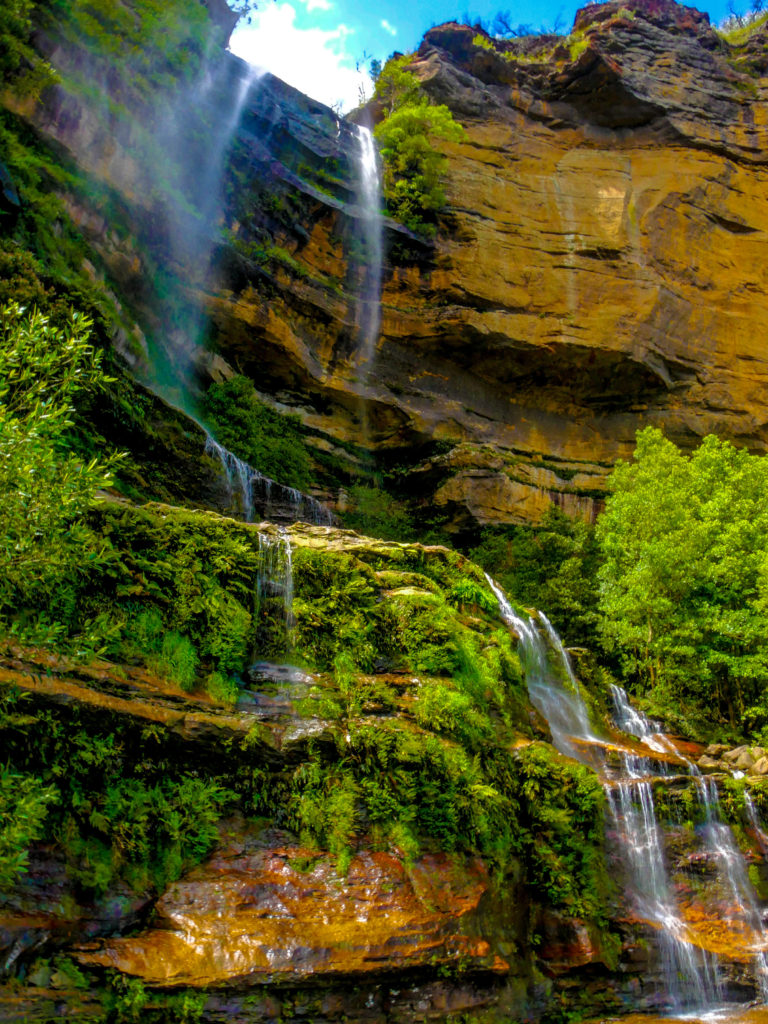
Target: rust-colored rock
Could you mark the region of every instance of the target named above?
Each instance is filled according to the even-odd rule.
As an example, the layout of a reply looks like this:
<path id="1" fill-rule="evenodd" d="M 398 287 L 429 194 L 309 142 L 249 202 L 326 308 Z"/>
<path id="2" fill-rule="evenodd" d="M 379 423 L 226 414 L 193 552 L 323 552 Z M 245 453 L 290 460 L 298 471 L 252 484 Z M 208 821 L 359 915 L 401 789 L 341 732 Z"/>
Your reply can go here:
<path id="1" fill-rule="evenodd" d="M 349 467 L 355 458 L 344 445 L 367 441 L 379 449 L 416 450 L 433 441 L 460 451 L 454 459 L 418 466 L 411 484 L 425 502 L 437 502 L 453 526 L 538 520 L 552 503 L 585 518 L 595 514 L 610 465 L 631 452 L 636 428 L 655 423 L 688 448 L 710 431 L 762 452 L 768 445 L 765 336 L 768 331 L 768 101 L 764 73 L 768 63 L 768 31 L 760 28 L 744 46 L 732 48 L 715 34 L 705 15 L 667 0 L 614 0 L 579 12 L 571 41 L 548 37 L 477 46 L 474 29 L 451 24 L 429 30 L 412 66 L 433 100 L 447 103 L 466 127 L 466 143 L 441 143 L 448 158 L 446 215 L 434 245 L 388 223 L 381 334 L 371 373 L 360 373 L 353 250 L 344 240 L 355 234 L 359 213 L 354 194 L 355 135 L 328 111 L 267 76 L 254 93 L 239 139 L 254 182 L 302 211 L 290 226 L 257 209 L 250 226 L 227 212 L 236 247 L 220 253 L 218 287 L 191 279 L 212 317 L 218 352 L 212 372 L 219 377 L 232 365 L 253 376 L 262 391 L 296 407 L 322 450 Z M 122 194 L 143 226 L 138 243 L 82 206 L 72 213 L 114 277 L 116 290 L 141 295 L 145 245 L 153 241 L 151 211 L 142 208 L 142 170 L 134 164 L 130 124 L 116 135 L 99 124 L 98 111 L 60 87 L 39 108 L 17 103 L 17 109 L 91 174 Z M 256 265 L 247 255 L 265 233 L 294 260 Z M 292 152 L 338 182 L 332 197 L 316 186 Z M 82 59 L 59 43 L 47 55 L 66 72 L 78 72 Z"/>
<path id="2" fill-rule="evenodd" d="M 504 974 L 509 968 L 474 930 L 464 933 L 461 920 L 476 909 L 489 881 L 480 861 L 461 864 L 443 855 L 423 857 L 409 870 L 392 854 L 367 852 L 355 855 L 343 880 L 328 855 L 315 857 L 302 848 L 276 846 L 249 852 L 241 847 L 220 852 L 210 862 L 169 888 L 159 901 L 157 926 L 137 937 L 108 941 L 100 951 L 79 954 L 83 964 L 113 967 L 153 985 L 217 986 L 240 981 L 298 982 L 312 975 L 328 978 L 375 974 L 460 962 L 466 967 Z"/>

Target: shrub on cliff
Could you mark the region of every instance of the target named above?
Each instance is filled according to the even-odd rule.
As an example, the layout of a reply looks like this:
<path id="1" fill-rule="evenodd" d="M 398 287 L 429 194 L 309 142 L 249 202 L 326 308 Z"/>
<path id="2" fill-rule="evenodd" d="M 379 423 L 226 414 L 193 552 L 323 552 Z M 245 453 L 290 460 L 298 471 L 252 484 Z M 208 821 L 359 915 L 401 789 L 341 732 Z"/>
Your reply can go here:
<path id="1" fill-rule="evenodd" d="M 50 67 L 36 55 L 30 45 L 30 37 L 32 29 L 32 15 L 37 0 L 3 0 L 0 10 L 0 81 L 6 82 L 13 81 L 15 89 L 26 92 L 37 91 L 53 78 Z"/>
<path id="2" fill-rule="evenodd" d="M 494 576 L 512 598 L 524 606 L 541 608 L 552 621 L 557 630 L 570 645 L 593 647 L 598 644 L 598 598 L 595 579 L 601 556 L 593 525 L 571 518 L 553 506 L 537 527 L 513 526 L 484 530 L 479 544 L 468 552 L 469 556 Z"/>
<path id="3" fill-rule="evenodd" d="M 388 62 L 377 79 L 375 97 L 385 108 L 385 117 L 374 129 L 384 163 L 384 195 L 390 214 L 415 232 L 434 233 L 434 215 L 446 204 L 441 181 L 447 161 L 444 155 L 434 148 L 434 140 L 461 141 L 464 137 L 464 129 L 455 119 L 447 106 L 432 104 L 422 89 L 416 76 L 405 69 L 411 58 L 404 56 Z"/>
<path id="4" fill-rule="evenodd" d="M 311 484 L 311 468 L 310 459 L 302 439 L 300 419 L 295 415 L 279 413 L 258 400 L 252 384 L 246 377 L 238 375 L 225 382 L 213 384 L 205 395 L 204 412 L 218 440 L 258 471 L 284 485 L 305 490 Z"/>

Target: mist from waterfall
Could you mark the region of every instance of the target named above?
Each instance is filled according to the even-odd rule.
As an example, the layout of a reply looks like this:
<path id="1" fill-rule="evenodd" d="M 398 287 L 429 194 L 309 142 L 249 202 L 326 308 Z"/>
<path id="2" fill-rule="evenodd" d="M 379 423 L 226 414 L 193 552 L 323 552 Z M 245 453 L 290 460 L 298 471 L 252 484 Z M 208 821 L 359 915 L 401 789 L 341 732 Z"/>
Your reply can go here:
<path id="1" fill-rule="evenodd" d="M 214 288 L 212 256 L 222 238 L 221 223 L 224 213 L 224 180 L 228 156 L 247 104 L 264 72 L 234 58 L 204 64 L 194 83 L 170 96 L 159 116 L 152 143 L 144 155 L 146 180 L 161 182 L 155 213 L 156 227 L 165 245 L 170 270 L 157 288 L 155 356 L 148 384 L 162 396 L 191 415 L 195 410 L 197 385 L 194 377 L 203 351 L 207 321 L 204 296 Z"/>

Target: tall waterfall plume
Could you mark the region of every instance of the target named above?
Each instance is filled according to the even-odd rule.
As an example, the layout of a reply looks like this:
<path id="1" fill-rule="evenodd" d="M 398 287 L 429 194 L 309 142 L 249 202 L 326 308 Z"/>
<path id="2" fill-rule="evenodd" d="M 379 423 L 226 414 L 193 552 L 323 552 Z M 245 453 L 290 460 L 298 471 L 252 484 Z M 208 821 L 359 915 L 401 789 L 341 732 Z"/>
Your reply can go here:
<path id="1" fill-rule="evenodd" d="M 375 357 L 381 322 L 381 293 L 383 258 L 383 230 L 381 178 L 379 158 L 375 140 L 370 129 L 363 126 L 357 126 L 357 135 L 359 147 L 358 194 L 363 250 L 357 312 L 358 342 L 358 360 L 366 382 L 370 374 Z"/>
<path id="2" fill-rule="evenodd" d="M 227 158 L 253 90 L 264 72 L 233 57 L 213 63 L 205 62 L 195 82 L 169 97 L 155 125 L 152 141 L 141 155 L 145 180 L 162 185 L 155 215 L 157 233 L 164 241 L 170 270 L 157 297 L 158 336 L 148 385 L 189 414 L 195 409 L 194 376 L 205 332 L 206 316 L 201 296 L 212 288 L 212 255 L 220 240 L 224 203 L 224 180 Z"/>

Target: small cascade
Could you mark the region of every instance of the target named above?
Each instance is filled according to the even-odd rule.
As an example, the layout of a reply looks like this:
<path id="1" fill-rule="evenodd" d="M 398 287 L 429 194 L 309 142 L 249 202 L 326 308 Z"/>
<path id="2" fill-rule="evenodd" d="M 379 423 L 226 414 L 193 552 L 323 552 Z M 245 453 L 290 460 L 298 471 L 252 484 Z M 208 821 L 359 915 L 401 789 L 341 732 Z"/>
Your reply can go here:
<path id="1" fill-rule="evenodd" d="M 567 653 L 550 622 L 540 613 L 541 630 L 534 618 L 519 616 L 495 581 L 485 576 L 498 601 L 502 619 L 517 634 L 531 702 L 547 719 L 556 749 L 597 769 L 603 780 L 611 830 L 629 878 L 630 897 L 640 918 L 653 926 L 665 983 L 664 998 L 676 1012 L 691 1008 L 710 1009 L 723 1001 L 719 956 L 700 948 L 681 911 L 666 862 L 664 838 L 654 807 L 652 778 L 669 774 L 668 762 L 672 760 L 693 777 L 706 818 L 701 837 L 727 896 L 726 924 L 754 952 L 755 974 L 761 1000 L 768 1001 L 768 959 L 763 950 L 768 943 L 755 892 L 731 829 L 720 818 L 717 788 L 712 778 L 705 779 L 657 724 L 632 707 L 624 690 L 614 685 L 612 691 L 616 728 L 640 739 L 649 754 L 619 747 L 613 749 L 614 762 L 609 763 L 608 744 L 594 733 Z M 761 832 L 752 806 L 753 825 Z"/>
<path id="2" fill-rule="evenodd" d="M 381 322 L 381 291 L 383 256 L 383 221 L 381 209 L 381 180 L 378 153 L 372 132 L 367 127 L 357 126 L 357 135 L 359 143 L 359 171 L 358 202 L 361 213 L 363 251 L 362 276 L 358 302 L 358 355 L 367 379 L 374 360 Z"/>
<path id="3" fill-rule="evenodd" d="M 686 927 L 677 908 L 665 862 L 662 832 L 656 818 L 651 782 L 640 774 L 647 768 L 642 759 L 626 756 L 624 770 L 632 773 L 616 784 L 606 786 L 607 803 L 622 856 L 628 867 L 633 891 L 632 897 L 641 918 L 656 926 L 661 966 L 665 977 L 667 996 L 673 1008 L 678 1010 L 691 1006 L 710 1006 L 723 1000 L 717 980 L 716 961 L 713 956 L 698 949 L 689 941 Z"/>
<path id="4" fill-rule="evenodd" d="M 712 777 L 703 777 L 697 770 L 695 776 L 700 803 L 705 813 L 703 832 L 706 847 L 715 862 L 729 898 L 724 914 L 725 923 L 754 949 L 755 973 L 762 1002 L 768 1002 L 768 958 L 765 951 L 768 944 L 768 935 L 765 931 L 754 888 L 749 878 L 745 859 L 736 842 L 731 828 L 721 820 L 717 787 Z"/>
<path id="5" fill-rule="evenodd" d="M 590 744 L 600 742 L 592 729 L 586 707 L 578 691 L 568 658 L 559 640 L 555 652 L 562 671 L 557 671 L 552 667 L 551 648 L 532 618 L 523 619 L 517 614 L 501 589 L 487 573 L 486 579 L 498 601 L 502 620 L 520 637 L 520 651 L 531 702 L 548 722 L 555 747 L 564 754 L 592 763 L 589 753 L 591 749 Z"/>
<path id="6" fill-rule="evenodd" d="M 676 903 L 665 860 L 663 837 L 656 815 L 650 777 L 655 774 L 668 774 L 669 766 L 633 752 L 621 750 L 619 756 L 621 767 L 618 779 L 605 787 L 608 806 L 621 854 L 628 867 L 633 900 L 639 916 L 657 927 L 660 959 L 670 1003 L 676 1011 L 691 1006 L 710 1006 L 722 1001 L 715 956 L 693 946 Z M 665 754 L 677 753 L 672 743 L 661 733 L 658 725 L 632 706 L 625 691 L 620 687 L 611 685 L 615 724 L 620 730 L 638 738 L 652 751 Z"/>
<path id="7" fill-rule="evenodd" d="M 237 508 L 246 522 L 254 522 L 257 515 L 265 519 L 288 522 L 304 522 L 314 525 L 333 526 L 333 515 L 327 507 L 312 497 L 296 489 L 279 484 L 259 472 L 218 443 L 211 435 L 206 434 L 205 453 L 218 459 L 226 476 L 231 504 Z"/>
<path id="8" fill-rule="evenodd" d="M 669 738 L 661 732 L 661 728 L 659 724 L 650 719 L 642 712 L 633 707 L 624 689 L 611 683 L 611 692 L 614 709 L 614 721 L 618 729 L 641 740 L 650 749 L 659 753 L 670 754 L 679 757 L 679 752 Z"/>
<path id="9" fill-rule="evenodd" d="M 557 653 L 562 665 L 567 678 L 571 687 L 580 696 L 580 688 L 573 669 L 570 657 L 553 626 L 543 611 L 538 611 L 538 616 L 544 627 L 549 643 Z"/>
<path id="10" fill-rule="evenodd" d="M 220 460 L 226 478 L 231 501 L 234 502 L 235 494 L 239 496 L 243 517 L 246 522 L 253 522 L 253 511 L 251 485 L 253 471 L 249 465 L 218 443 L 211 435 L 206 435 L 205 453 L 214 456 Z"/>
<path id="11" fill-rule="evenodd" d="M 295 624 L 293 609 L 293 554 L 290 538 L 285 528 L 279 528 L 276 536 L 259 532 L 259 551 L 258 598 L 260 603 L 269 598 L 279 598 L 282 603 L 289 649 L 292 645 L 292 635 Z"/>

